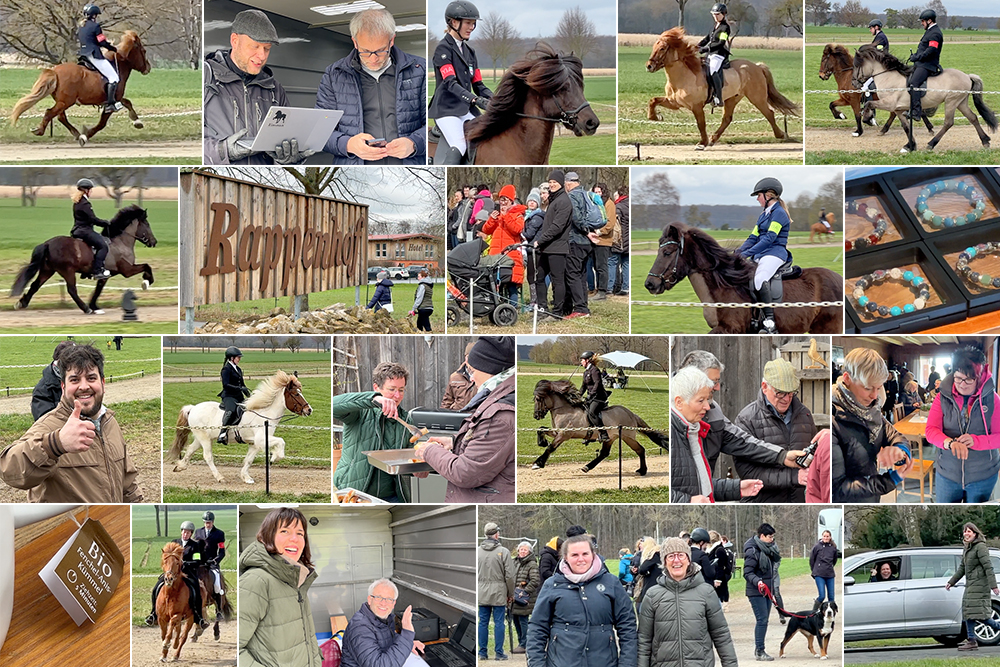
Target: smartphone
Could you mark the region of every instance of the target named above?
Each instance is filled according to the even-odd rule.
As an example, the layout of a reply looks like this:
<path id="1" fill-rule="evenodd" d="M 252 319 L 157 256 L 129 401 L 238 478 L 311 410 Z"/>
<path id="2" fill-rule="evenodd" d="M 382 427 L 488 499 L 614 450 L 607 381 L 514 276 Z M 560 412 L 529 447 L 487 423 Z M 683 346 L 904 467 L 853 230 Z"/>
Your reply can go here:
<path id="1" fill-rule="evenodd" d="M 366 140 L 366 144 L 371 147 L 384 148 L 387 144 L 387 139 L 383 138 L 374 139 Z"/>

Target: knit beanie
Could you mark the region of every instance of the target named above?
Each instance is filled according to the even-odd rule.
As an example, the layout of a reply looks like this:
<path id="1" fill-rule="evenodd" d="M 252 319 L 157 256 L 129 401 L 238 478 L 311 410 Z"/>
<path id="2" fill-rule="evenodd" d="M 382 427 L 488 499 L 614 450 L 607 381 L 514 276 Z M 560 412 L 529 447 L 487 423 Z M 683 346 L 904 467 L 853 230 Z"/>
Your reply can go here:
<path id="1" fill-rule="evenodd" d="M 548 179 L 550 181 L 556 181 L 561 186 L 565 186 L 565 176 L 563 170 L 555 169 L 550 172 Z"/>
<path id="2" fill-rule="evenodd" d="M 691 550 L 686 540 L 678 537 L 669 537 L 664 540 L 661 549 L 661 558 L 666 562 L 666 556 L 671 553 L 685 553 L 690 560 Z"/>
<path id="3" fill-rule="evenodd" d="M 511 336 L 481 336 L 468 355 L 468 363 L 471 368 L 490 375 L 496 375 L 515 365 L 515 338 Z"/>

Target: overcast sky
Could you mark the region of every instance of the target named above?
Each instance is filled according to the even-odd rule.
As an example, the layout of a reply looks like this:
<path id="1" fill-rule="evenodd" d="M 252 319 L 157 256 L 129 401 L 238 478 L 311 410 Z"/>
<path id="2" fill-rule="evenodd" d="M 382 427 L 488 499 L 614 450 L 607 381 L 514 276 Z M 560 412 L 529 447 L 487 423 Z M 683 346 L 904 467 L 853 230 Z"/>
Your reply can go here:
<path id="1" fill-rule="evenodd" d="M 486 2 L 485 0 L 473 0 L 479 10 L 480 16 L 485 17 L 493 10 L 499 11 L 524 38 L 552 36 L 564 12 L 577 6 L 581 6 L 595 26 L 599 35 L 617 34 L 617 10 L 615 0 L 592 0 L 588 3 L 577 0 L 553 0 L 543 3 L 531 0 L 505 0 L 501 3 Z M 428 25 L 433 34 L 440 38 L 444 32 L 444 12 L 448 2 L 441 0 L 428 0 Z M 428 44 L 429 52 L 433 53 L 436 44 Z M 478 35 L 474 31 L 470 40 L 475 40 Z"/>
<path id="2" fill-rule="evenodd" d="M 946 0 L 945 5 L 949 15 L 991 17 L 1000 16 L 1000 7 L 994 2 L 987 0 Z"/>
<path id="3" fill-rule="evenodd" d="M 640 184 L 650 173 L 667 172 L 674 187 L 678 190 L 681 205 L 724 204 L 757 205 L 750 194 L 758 180 L 769 176 L 777 178 L 784 187 L 783 200 L 793 200 L 803 192 L 817 193 L 821 186 L 836 177 L 842 177 L 843 171 L 842 167 L 810 166 L 739 167 L 719 166 L 696 166 L 692 167 L 633 167 L 631 173 L 633 196 L 640 198 L 636 191 Z"/>

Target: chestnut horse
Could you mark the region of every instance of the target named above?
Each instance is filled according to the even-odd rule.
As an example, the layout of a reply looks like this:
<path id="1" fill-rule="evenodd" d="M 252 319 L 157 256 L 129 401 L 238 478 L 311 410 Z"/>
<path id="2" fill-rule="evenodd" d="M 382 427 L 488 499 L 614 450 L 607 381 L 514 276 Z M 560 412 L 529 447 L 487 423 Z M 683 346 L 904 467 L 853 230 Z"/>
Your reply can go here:
<path id="1" fill-rule="evenodd" d="M 685 33 L 683 27 L 675 27 L 661 34 L 653 48 L 645 69 L 651 73 L 663 69 L 666 75 L 665 96 L 652 98 L 648 105 L 648 120 L 659 120 L 656 111 L 658 105 L 672 110 L 687 109 L 694 114 L 701 137 L 696 151 L 715 144 L 732 121 L 734 109 L 744 97 L 760 111 L 770 124 L 775 138 L 788 138 L 775 122 L 775 111 L 786 115 L 799 116 L 799 106 L 785 97 L 776 89 L 772 75 L 767 65 L 742 59 L 730 60 L 730 68 L 723 70 L 725 83 L 723 88 L 724 114 L 721 124 L 709 140 L 707 134 L 704 108 L 708 101 L 708 84 L 697 47 L 685 40 Z"/>
<path id="2" fill-rule="evenodd" d="M 660 294 L 688 278 L 700 301 L 706 303 L 754 303 L 749 287 L 757 266 L 741 256 L 722 247 L 704 231 L 676 222 L 668 225 L 661 236 L 657 254 L 643 286 L 652 294 Z M 828 334 L 843 330 L 843 306 L 774 308 L 777 328 L 782 334 Z M 827 268 L 804 268 L 798 278 L 784 280 L 783 289 L 785 302 L 843 301 L 843 279 Z M 751 308 L 718 308 L 706 306 L 702 311 L 713 333 L 741 334 L 751 332 Z"/>
<path id="3" fill-rule="evenodd" d="M 832 227 L 835 222 L 835 215 L 831 212 L 826 214 L 825 219 L 830 224 L 830 228 L 820 222 L 813 223 L 810 228 L 809 242 L 812 243 L 815 235 L 819 235 L 820 242 L 824 242 L 824 236 L 833 236 L 837 233 L 833 231 Z"/>
<path id="4" fill-rule="evenodd" d="M 470 149 L 468 155 L 474 150 L 474 163 L 490 165 L 548 165 L 556 124 L 561 124 L 578 136 L 593 135 L 601 123 L 584 95 L 583 65 L 579 57 L 559 55 L 546 43 L 540 43 L 522 59 L 516 62 L 504 74 L 485 113 L 466 123 L 465 130 Z M 429 156 L 433 159 L 438 145 L 432 136 L 428 146 Z"/>
<path id="5" fill-rule="evenodd" d="M 157 596 L 155 608 L 161 632 L 162 648 L 161 662 L 166 662 L 171 643 L 175 651 L 174 661 L 179 660 L 181 649 L 186 642 L 195 620 L 190 608 L 190 593 L 182 572 L 182 559 L 183 547 L 175 542 L 169 542 L 162 548 L 161 567 L 164 574 L 164 584 Z M 201 634 L 201 628 L 196 628 L 195 639 Z"/>
<path id="6" fill-rule="evenodd" d="M 10 118 L 13 126 L 21 115 L 45 97 L 51 95 L 56 103 L 46 111 L 39 126 L 31 132 L 41 137 L 49 123 L 56 117 L 77 140 L 81 147 L 92 137 L 106 126 L 111 113 L 103 110 L 106 99 L 104 78 L 98 72 L 74 63 L 64 63 L 51 68 L 44 69 L 36 81 L 30 93 L 17 101 Z M 123 96 L 130 73 L 134 70 L 146 75 L 150 72 L 151 67 L 140 39 L 134 30 L 124 32 L 116 53 L 108 52 L 103 53 L 117 69 L 120 79 L 115 96 L 127 109 L 134 126 L 140 129 L 144 126 L 134 109 L 131 101 Z M 103 111 L 98 124 L 92 128 L 83 127 L 82 134 L 71 124 L 65 114 L 66 110 L 77 104 L 86 105 L 99 105 Z"/>

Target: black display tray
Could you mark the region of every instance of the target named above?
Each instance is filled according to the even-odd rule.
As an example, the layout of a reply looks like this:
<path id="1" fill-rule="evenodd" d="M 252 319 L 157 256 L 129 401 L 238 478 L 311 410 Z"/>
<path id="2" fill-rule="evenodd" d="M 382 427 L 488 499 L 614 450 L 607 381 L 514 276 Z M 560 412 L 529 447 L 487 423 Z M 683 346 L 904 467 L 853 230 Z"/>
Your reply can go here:
<path id="1" fill-rule="evenodd" d="M 848 198 L 871 196 L 878 196 L 886 209 L 884 213 L 889 217 L 890 225 L 894 225 L 902 238 L 861 249 L 850 250 L 847 254 L 847 258 L 899 246 L 918 241 L 922 238 L 914 226 L 911 218 L 900 204 L 901 198 L 892 193 L 892 186 L 879 174 L 848 180 L 845 189 L 844 216 L 845 224 L 845 243 L 846 239 L 846 207 Z"/>
<path id="2" fill-rule="evenodd" d="M 902 190 L 909 188 L 933 179 L 949 179 L 969 175 L 974 176 L 980 183 L 986 197 L 990 200 L 994 207 L 1000 210 L 1000 183 L 989 174 L 990 169 L 981 167 L 953 167 L 935 166 L 933 167 L 916 167 L 888 172 L 881 174 L 888 186 L 887 190 L 897 199 L 896 203 L 905 213 L 905 219 L 921 238 L 927 239 L 961 230 L 974 230 L 1000 223 L 1000 216 L 985 217 L 976 222 L 957 227 L 932 231 L 926 230 L 917 218 L 916 211 L 912 209 L 903 197 Z"/>
<path id="3" fill-rule="evenodd" d="M 968 247 L 994 239 L 1000 241 L 1000 227 L 999 225 L 993 238 L 985 238 L 982 230 L 966 230 L 940 235 L 927 240 L 931 254 L 939 258 L 945 269 L 959 289 L 962 296 L 968 303 L 968 317 L 997 311 L 1000 307 L 1000 289 L 992 289 L 977 293 L 970 291 L 969 287 L 945 258 L 945 255 L 961 251 Z"/>

